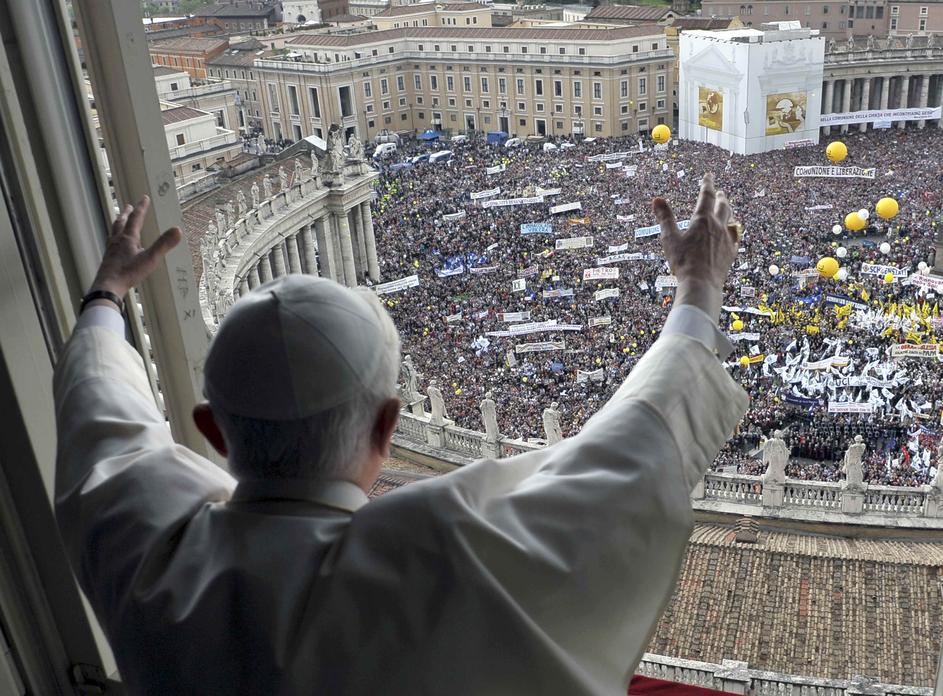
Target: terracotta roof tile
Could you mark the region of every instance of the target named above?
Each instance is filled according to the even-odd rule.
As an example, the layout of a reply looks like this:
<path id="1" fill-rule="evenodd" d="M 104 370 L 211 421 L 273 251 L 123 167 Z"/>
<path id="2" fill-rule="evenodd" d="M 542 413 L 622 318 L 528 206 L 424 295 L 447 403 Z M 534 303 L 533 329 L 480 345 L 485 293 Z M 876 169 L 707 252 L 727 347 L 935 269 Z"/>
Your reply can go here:
<path id="1" fill-rule="evenodd" d="M 628 5 L 608 5 L 596 7 L 584 18 L 588 20 L 597 19 L 642 20 L 658 20 L 662 19 L 671 11 L 671 7 L 659 7 Z"/>
<path id="2" fill-rule="evenodd" d="M 164 126 L 171 124 L 211 115 L 206 112 L 186 106 L 181 106 L 161 111 Z"/>

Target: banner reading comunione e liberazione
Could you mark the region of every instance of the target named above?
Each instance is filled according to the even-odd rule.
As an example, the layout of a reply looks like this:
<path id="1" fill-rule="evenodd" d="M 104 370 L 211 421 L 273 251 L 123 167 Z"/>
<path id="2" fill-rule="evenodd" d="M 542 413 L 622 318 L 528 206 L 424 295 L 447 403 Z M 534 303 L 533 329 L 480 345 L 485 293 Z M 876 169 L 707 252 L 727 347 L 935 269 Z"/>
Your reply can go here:
<path id="1" fill-rule="evenodd" d="M 934 107 L 914 108 L 907 108 L 888 110 L 872 110 L 825 114 L 820 115 L 820 126 L 840 125 L 881 121 L 928 120 L 941 118 L 941 106 Z"/>
<path id="2" fill-rule="evenodd" d="M 798 166 L 794 168 L 794 177 L 798 178 L 805 177 L 832 178 L 854 178 L 875 179 L 876 168 L 864 168 L 852 166 L 845 167 L 818 165 L 811 166 Z"/>

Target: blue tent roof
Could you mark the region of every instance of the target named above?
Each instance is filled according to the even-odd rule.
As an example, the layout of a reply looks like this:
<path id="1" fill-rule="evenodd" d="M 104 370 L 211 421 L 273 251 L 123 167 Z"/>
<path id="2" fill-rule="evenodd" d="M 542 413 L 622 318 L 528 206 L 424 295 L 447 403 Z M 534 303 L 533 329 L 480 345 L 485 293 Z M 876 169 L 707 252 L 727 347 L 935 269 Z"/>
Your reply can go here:
<path id="1" fill-rule="evenodd" d="M 442 134 L 439 131 L 428 130 L 418 136 L 420 140 L 429 141 L 434 140 L 438 140 Z"/>

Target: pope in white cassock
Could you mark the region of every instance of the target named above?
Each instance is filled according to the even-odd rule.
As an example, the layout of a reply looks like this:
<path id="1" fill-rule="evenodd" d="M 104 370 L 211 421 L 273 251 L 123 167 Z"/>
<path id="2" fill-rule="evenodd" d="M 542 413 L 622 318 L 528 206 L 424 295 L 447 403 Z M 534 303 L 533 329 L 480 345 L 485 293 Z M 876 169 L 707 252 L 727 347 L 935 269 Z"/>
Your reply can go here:
<path id="1" fill-rule="evenodd" d="M 689 229 L 681 233 L 665 200 L 654 200 L 665 252 L 679 283 L 674 306 L 659 338 L 611 399 L 577 435 L 548 448 L 502 460 L 484 460 L 367 502 L 398 419 L 399 338 L 374 294 L 295 274 L 264 284 L 237 302 L 222 323 L 205 362 L 205 402 L 193 411 L 197 426 L 228 460 L 231 474 L 175 442 L 155 402 L 139 356 L 124 340 L 120 298 L 150 273 L 181 237 L 171 228 L 144 250 L 139 237 L 148 199 L 119 215 L 99 272 L 54 378 L 59 434 L 56 491 L 58 523 L 75 572 L 107 634 L 129 694 L 143 695 L 294 695 L 440 694 L 485 696 L 623 694 L 674 585 L 692 523 L 689 494 L 747 409 L 747 397 L 720 365 L 731 349 L 717 327 L 723 283 L 738 247 L 729 203 L 707 174 Z"/>

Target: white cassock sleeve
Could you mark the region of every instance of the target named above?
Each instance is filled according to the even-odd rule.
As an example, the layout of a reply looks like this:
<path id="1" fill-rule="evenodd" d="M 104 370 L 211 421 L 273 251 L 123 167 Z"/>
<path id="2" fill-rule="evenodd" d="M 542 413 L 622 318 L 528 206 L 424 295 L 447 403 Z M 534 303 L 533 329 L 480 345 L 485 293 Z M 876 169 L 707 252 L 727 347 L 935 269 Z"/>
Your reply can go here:
<path id="1" fill-rule="evenodd" d="M 749 398 L 724 370 L 713 351 L 689 335 L 662 334 L 605 407 L 592 417 L 579 434 L 546 449 L 499 460 L 482 460 L 450 474 L 388 494 L 355 515 L 354 528 L 366 526 L 372 535 L 403 534 L 395 524 L 385 533 L 384 522 L 395 518 L 397 503 L 416 531 L 427 513 L 429 529 L 438 529 L 449 568 L 469 586 L 469 597 L 498 595 L 501 612 L 483 612 L 464 630 L 491 633 L 496 643 L 504 630 L 520 638 L 519 656 L 528 659 L 528 671 L 562 675 L 554 694 L 578 684 L 579 693 L 624 693 L 673 588 L 693 522 L 689 494 L 746 411 Z M 465 666 L 461 656 L 447 656 L 456 674 L 476 674 L 474 655 Z M 475 693 L 475 676 L 467 676 L 466 693 Z"/>

